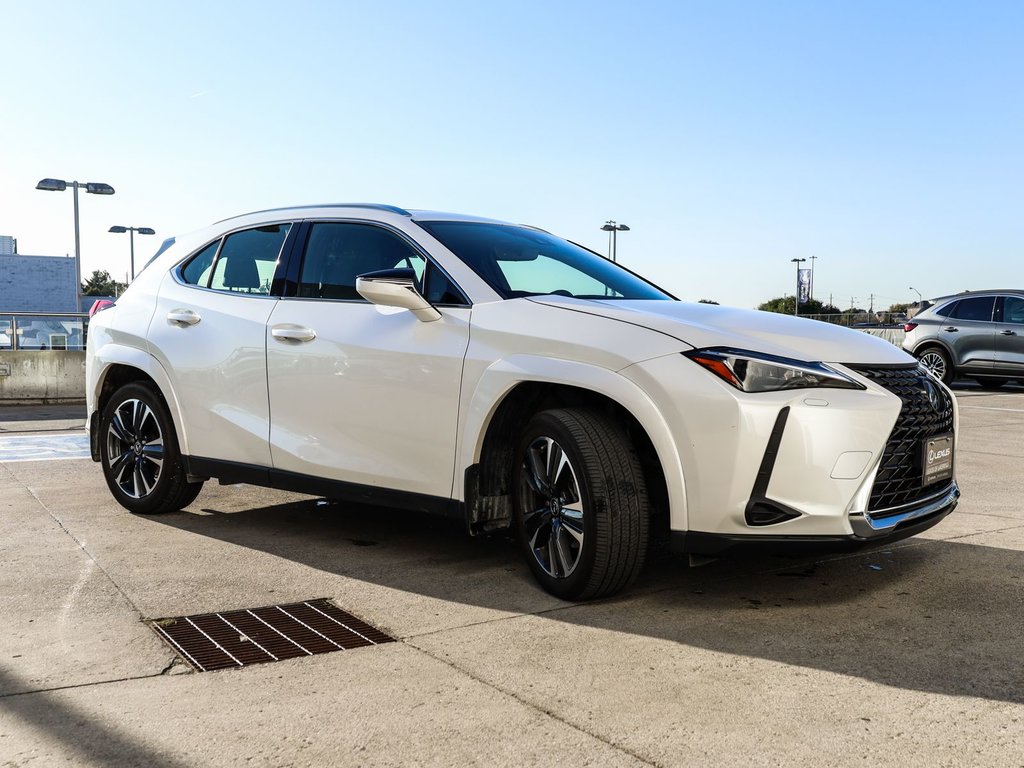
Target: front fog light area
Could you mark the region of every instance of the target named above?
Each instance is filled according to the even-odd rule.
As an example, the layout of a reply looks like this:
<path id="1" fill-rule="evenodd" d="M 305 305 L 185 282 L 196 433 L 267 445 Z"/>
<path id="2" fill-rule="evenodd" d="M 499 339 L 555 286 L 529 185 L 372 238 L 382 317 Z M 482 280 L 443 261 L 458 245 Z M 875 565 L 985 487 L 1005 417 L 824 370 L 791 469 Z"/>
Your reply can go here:
<path id="1" fill-rule="evenodd" d="M 683 353 L 687 357 L 739 390 L 751 393 L 810 388 L 866 389 L 860 384 L 821 362 L 807 362 L 746 351 L 723 348 L 706 348 Z"/>

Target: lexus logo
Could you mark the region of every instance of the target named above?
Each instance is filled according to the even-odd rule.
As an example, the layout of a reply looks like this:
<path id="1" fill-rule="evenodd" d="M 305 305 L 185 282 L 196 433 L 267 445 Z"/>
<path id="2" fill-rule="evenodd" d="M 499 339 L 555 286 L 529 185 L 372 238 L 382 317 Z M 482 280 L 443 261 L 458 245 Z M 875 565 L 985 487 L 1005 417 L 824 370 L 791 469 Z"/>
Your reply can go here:
<path id="1" fill-rule="evenodd" d="M 930 404 L 933 410 L 938 413 L 942 411 L 943 407 L 943 401 L 939 389 L 936 384 L 926 378 L 922 382 Z"/>

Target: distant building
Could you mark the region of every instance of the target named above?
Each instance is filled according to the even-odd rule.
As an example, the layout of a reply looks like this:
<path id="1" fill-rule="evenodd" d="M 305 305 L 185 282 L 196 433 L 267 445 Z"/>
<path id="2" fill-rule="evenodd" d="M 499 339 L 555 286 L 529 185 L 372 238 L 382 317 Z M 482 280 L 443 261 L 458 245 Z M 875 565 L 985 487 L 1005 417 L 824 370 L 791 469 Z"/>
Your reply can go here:
<path id="1" fill-rule="evenodd" d="M 15 340 L 19 350 L 82 349 L 84 341 L 82 321 L 78 319 L 54 317 L 26 317 L 4 316 L 5 313 L 24 312 L 40 314 L 77 312 L 76 266 L 74 257 L 57 256 L 24 255 L 18 253 L 16 238 L 0 235 L 0 349 L 13 349 Z"/>
<path id="2" fill-rule="evenodd" d="M 46 256 L 17 254 L 17 241 L 11 236 L 0 236 L 0 314 L 7 312 L 77 312 L 77 300 L 75 258 L 66 256 Z"/>

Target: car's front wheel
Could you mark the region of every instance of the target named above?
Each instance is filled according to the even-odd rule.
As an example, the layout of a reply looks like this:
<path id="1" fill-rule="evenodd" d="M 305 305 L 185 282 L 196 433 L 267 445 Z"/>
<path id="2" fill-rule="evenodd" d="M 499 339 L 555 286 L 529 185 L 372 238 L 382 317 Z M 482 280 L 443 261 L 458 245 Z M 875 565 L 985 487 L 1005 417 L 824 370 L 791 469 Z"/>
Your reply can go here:
<path id="1" fill-rule="evenodd" d="M 103 409 L 100 425 L 101 463 L 109 489 L 117 502 L 133 513 L 148 514 L 179 510 L 191 503 L 198 496 L 203 482 L 188 482 L 170 415 L 160 396 L 144 384 L 130 383 L 117 390 Z"/>
<path id="2" fill-rule="evenodd" d="M 649 510 L 647 491 L 640 463 L 625 430 L 603 413 L 581 409 L 555 409 L 542 412 L 533 417 L 522 434 L 515 456 L 514 510 L 518 536 L 532 572 L 546 590 L 565 600 L 584 600 L 610 595 L 632 584 L 643 566 L 648 542 Z"/>
<path id="3" fill-rule="evenodd" d="M 919 353 L 918 357 L 923 366 L 937 378 L 947 385 L 951 384 L 953 380 L 954 374 L 953 366 L 949 356 L 944 350 L 938 347 L 931 347 Z"/>

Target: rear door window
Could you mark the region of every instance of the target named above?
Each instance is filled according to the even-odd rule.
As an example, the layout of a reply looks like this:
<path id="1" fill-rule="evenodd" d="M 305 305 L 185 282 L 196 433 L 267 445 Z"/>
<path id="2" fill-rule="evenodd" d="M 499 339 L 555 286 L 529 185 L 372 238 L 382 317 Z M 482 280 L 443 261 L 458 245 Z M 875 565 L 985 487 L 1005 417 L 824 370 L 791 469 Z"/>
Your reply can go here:
<path id="1" fill-rule="evenodd" d="M 1003 300 L 1003 322 L 1015 324 L 1024 324 L 1024 298 L 1013 296 L 1005 296 Z"/>
<path id="2" fill-rule="evenodd" d="M 269 295 L 281 251 L 289 230 L 290 224 L 279 225 L 275 224 L 235 233 L 227 237 L 215 263 L 209 287 L 214 290 L 248 294 Z"/>
<path id="3" fill-rule="evenodd" d="M 987 297 L 977 297 L 962 299 L 958 302 L 953 312 L 948 315 L 950 318 L 969 321 L 983 321 L 988 322 L 992 320 L 992 315 L 995 296 L 989 296 Z"/>

